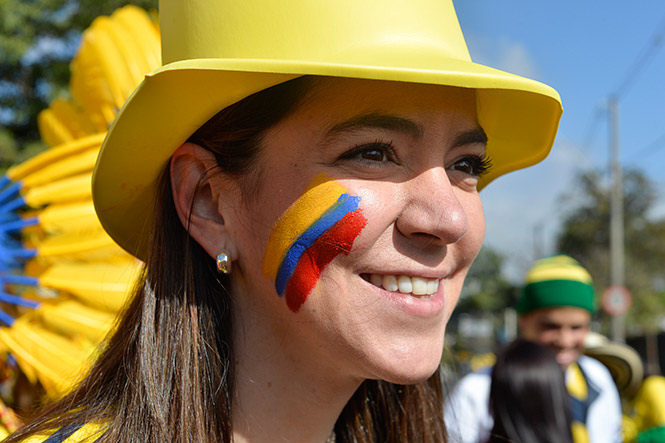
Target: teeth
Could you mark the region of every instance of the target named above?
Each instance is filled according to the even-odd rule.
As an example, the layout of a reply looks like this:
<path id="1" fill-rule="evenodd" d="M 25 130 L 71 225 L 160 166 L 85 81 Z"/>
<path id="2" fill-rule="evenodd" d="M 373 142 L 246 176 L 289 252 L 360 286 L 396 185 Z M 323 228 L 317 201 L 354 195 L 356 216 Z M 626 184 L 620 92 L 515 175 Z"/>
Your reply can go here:
<path id="1" fill-rule="evenodd" d="M 404 276 L 398 276 L 397 281 L 399 292 L 407 294 L 413 292 L 413 285 L 410 277 Z"/>
<path id="2" fill-rule="evenodd" d="M 383 283 L 383 277 L 380 275 L 376 274 L 372 274 L 370 275 L 370 279 L 369 281 L 375 286 L 379 287 L 383 287 L 382 281 Z"/>
<path id="3" fill-rule="evenodd" d="M 383 288 L 387 290 L 392 292 L 396 292 L 398 289 L 398 284 L 397 279 L 395 276 L 391 275 L 387 275 L 382 277 L 382 284 Z"/>
<path id="4" fill-rule="evenodd" d="M 410 280 L 412 280 L 413 294 L 418 295 L 423 295 L 428 294 L 427 289 L 427 282 L 426 280 L 421 278 L 414 277 Z"/>
<path id="5" fill-rule="evenodd" d="M 430 295 L 435 293 L 438 289 L 439 279 L 426 279 L 419 277 L 411 277 L 402 275 L 398 276 L 392 275 L 385 275 L 371 274 L 369 277 L 369 282 L 375 286 L 379 287 L 391 292 L 398 292 L 406 294 L 421 295 Z"/>

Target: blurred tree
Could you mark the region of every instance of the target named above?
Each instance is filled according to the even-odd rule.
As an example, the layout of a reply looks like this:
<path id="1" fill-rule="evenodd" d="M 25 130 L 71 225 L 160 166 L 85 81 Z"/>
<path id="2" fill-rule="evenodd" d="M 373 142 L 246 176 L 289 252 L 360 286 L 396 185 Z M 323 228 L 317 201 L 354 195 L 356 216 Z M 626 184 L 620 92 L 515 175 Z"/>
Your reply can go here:
<path id="1" fill-rule="evenodd" d="M 0 0 L 0 129 L 0 168 L 3 169 L 21 159 L 21 152 L 29 146 L 33 151 L 39 140 L 36 121 L 37 114 L 54 98 L 67 95 L 67 86 L 69 79 L 69 62 L 74 55 L 82 32 L 98 15 L 108 15 L 125 4 L 132 3 L 147 9 L 157 8 L 157 0 L 134 0 L 130 2 L 123 0 Z"/>
<path id="2" fill-rule="evenodd" d="M 663 281 L 663 265 L 665 261 L 665 219 L 657 220 L 650 216 L 650 211 L 656 202 L 657 194 L 654 186 L 642 172 L 635 170 L 626 170 L 623 177 L 624 201 L 625 273 L 625 283 L 633 296 L 633 305 L 627 316 L 627 326 L 629 330 L 654 331 L 658 326 L 658 321 L 665 313 L 665 292 Z M 578 176 L 570 191 L 562 196 L 561 202 L 564 218 L 557 240 L 558 251 L 569 254 L 581 262 L 592 274 L 598 295 L 610 284 L 609 240 L 610 236 L 610 187 L 605 185 L 598 172 L 585 172 Z"/>
<path id="3" fill-rule="evenodd" d="M 472 265 L 466 278 L 459 302 L 452 315 L 447 328 L 446 343 L 458 369 L 466 373 L 469 369 L 470 359 L 472 355 L 485 353 L 493 351 L 499 343 L 503 341 L 506 329 L 505 320 L 505 309 L 514 307 L 519 288 L 512 285 L 506 278 L 503 273 L 505 258 L 497 251 L 485 245 Z"/>
<path id="4" fill-rule="evenodd" d="M 504 257 L 497 251 L 487 246 L 483 246 L 478 256 L 469 270 L 456 312 L 473 313 L 495 313 L 503 311 L 507 307 L 513 307 L 516 302 L 517 291 L 503 275 Z"/>

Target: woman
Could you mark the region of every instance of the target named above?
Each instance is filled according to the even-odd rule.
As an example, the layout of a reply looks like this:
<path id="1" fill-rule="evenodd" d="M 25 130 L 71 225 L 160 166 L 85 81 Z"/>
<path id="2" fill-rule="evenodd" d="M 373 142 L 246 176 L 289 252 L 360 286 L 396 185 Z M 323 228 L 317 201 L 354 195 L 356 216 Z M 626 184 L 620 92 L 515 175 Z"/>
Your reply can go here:
<path id="1" fill-rule="evenodd" d="M 570 398 L 565 383 L 564 373 L 553 352 L 548 348 L 533 342 L 517 338 L 498 354 L 496 363 L 492 369 L 492 378 L 490 392 L 490 410 L 495 423 L 488 442 L 511 442 L 518 443 L 535 442 L 572 443 Z"/>
<path id="2" fill-rule="evenodd" d="M 477 190 L 497 176 L 542 160 L 551 148 L 561 110 L 557 93 L 547 86 L 471 63 L 451 2 L 437 0 L 397 1 L 250 1 L 166 0 L 160 6 L 164 66 L 146 78 L 115 120 L 99 157 L 92 185 L 96 209 L 105 228 L 120 245 L 147 263 L 134 298 L 102 356 L 79 387 L 10 441 L 19 441 L 31 434 L 47 435 L 57 429 L 55 439 L 102 441 L 377 441 L 445 441 L 439 366 L 446 323 L 458 298 L 464 277 L 483 241 L 484 220 Z"/>

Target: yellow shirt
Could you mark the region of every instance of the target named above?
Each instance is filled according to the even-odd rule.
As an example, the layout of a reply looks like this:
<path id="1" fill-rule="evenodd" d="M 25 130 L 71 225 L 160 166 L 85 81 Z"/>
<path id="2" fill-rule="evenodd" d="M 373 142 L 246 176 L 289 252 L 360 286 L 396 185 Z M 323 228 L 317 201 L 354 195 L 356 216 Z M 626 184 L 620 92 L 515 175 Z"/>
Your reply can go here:
<path id="1" fill-rule="evenodd" d="M 103 426 L 98 424 L 87 424 L 78 428 L 62 428 L 51 433 L 41 434 L 30 437 L 22 443 L 93 443 L 103 435 Z"/>

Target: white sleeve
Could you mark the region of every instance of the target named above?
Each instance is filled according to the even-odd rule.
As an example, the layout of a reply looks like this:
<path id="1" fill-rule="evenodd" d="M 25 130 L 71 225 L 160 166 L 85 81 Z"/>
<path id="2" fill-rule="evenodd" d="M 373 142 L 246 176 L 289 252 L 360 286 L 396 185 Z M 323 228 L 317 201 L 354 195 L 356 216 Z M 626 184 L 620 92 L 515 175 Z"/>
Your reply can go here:
<path id="1" fill-rule="evenodd" d="M 591 405 L 588 412 L 587 423 L 587 427 L 590 443 L 619 443 L 623 441 L 622 436 L 622 415 L 620 399 L 616 386 L 608 370 L 598 361 L 589 357 L 581 356 L 578 362 L 591 383 L 599 390 L 599 396 Z"/>
<path id="2" fill-rule="evenodd" d="M 444 405 L 445 424 L 448 431 L 449 441 L 456 443 L 477 443 L 486 441 L 493 426 L 493 421 L 489 411 L 489 394 L 491 379 L 489 372 L 469 374 L 462 378 L 456 386 Z"/>

